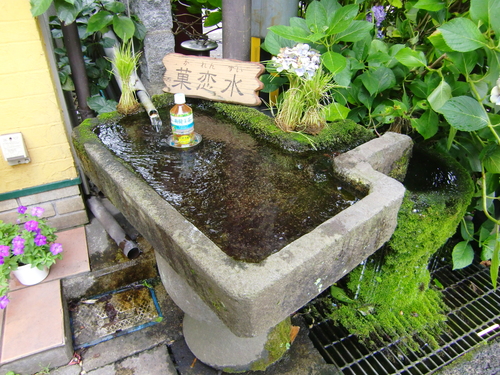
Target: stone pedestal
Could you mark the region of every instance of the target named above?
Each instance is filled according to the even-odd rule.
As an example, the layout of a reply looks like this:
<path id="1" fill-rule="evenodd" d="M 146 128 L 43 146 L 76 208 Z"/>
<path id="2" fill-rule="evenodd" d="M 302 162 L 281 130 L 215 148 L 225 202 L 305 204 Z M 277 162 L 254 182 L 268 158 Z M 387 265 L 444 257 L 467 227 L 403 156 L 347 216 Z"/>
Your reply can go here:
<path id="1" fill-rule="evenodd" d="M 165 259 L 156 251 L 157 266 L 164 286 L 167 292 L 177 305 L 184 311 L 183 328 L 184 337 L 189 348 L 198 359 L 209 366 L 219 369 L 232 372 L 242 372 L 250 370 L 263 370 L 282 356 L 290 346 L 290 320 L 287 319 L 278 325 L 252 337 L 239 337 L 234 334 L 230 330 L 200 298 L 186 282 L 173 270 Z"/>

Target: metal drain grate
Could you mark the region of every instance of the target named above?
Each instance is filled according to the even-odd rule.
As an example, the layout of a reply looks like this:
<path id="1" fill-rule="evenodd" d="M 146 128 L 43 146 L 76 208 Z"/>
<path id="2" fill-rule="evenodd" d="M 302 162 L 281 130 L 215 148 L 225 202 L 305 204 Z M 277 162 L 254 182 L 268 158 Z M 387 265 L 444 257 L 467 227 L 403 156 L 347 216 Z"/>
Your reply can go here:
<path id="1" fill-rule="evenodd" d="M 375 339 L 379 343 L 377 348 L 368 348 L 360 342 L 356 336 L 349 333 L 345 328 L 337 326 L 324 315 L 322 321 L 311 324 L 310 337 L 316 347 L 328 363 L 335 364 L 343 374 L 356 375 L 374 375 L 393 374 L 416 375 L 429 374 L 446 365 L 480 344 L 492 339 L 500 334 L 500 292 L 492 287 L 488 269 L 479 265 L 471 265 L 465 269 L 453 271 L 449 266 L 443 266 L 434 271 L 433 275 L 443 286 L 444 300 L 451 310 L 448 314 L 447 327 L 440 337 L 438 348 L 433 349 L 419 337 L 413 337 L 419 345 L 419 351 L 412 350 L 401 340 L 388 342 L 387 338 L 379 337 Z M 320 302 L 314 306 L 322 315 L 325 311 Z M 306 319 L 313 323 L 314 319 L 306 314 Z"/>
<path id="2" fill-rule="evenodd" d="M 70 317 L 75 349 L 85 348 L 99 343 L 152 325 L 161 321 L 162 315 L 153 289 L 141 284 L 135 284 L 86 299 L 70 306 Z"/>

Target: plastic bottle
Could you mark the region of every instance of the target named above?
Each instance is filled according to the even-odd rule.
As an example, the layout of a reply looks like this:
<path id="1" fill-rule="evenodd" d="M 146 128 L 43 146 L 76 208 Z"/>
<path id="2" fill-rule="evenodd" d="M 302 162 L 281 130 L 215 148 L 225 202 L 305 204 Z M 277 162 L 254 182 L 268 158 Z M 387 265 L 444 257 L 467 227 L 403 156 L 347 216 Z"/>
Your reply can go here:
<path id="1" fill-rule="evenodd" d="M 176 93 L 174 96 L 174 102 L 175 104 L 170 111 L 170 115 L 172 132 L 172 146 L 180 148 L 185 147 L 190 147 L 195 141 L 193 113 L 192 109 L 186 103 L 184 93 Z"/>

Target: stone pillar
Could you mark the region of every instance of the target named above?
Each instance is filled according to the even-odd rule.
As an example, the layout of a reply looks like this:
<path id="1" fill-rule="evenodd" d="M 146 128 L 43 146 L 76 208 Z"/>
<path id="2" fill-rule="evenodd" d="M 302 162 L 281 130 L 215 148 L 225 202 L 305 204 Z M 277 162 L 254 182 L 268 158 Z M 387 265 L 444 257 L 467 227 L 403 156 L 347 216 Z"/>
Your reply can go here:
<path id="1" fill-rule="evenodd" d="M 155 251 L 158 269 L 165 289 L 174 302 L 184 311 L 185 315 L 183 321 L 183 332 L 187 345 L 196 357 L 205 364 L 217 369 L 234 372 L 244 372 L 250 370 L 263 370 L 276 361 L 286 352 L 290 338 L 290 318 L 253 337 L 239 337 L 232 333 L 209 307 L 205 303 L 188 284 L 185 279 L 180 277 L 170 266 L 160 253 Z"/>
<path id="2" fill-rule="evenodd" d="M 163 76 L 165 69 L 162 62 L 163 57 L 169 53 L 174 52 L 175 42 L 172 30 L 173 25 L 171 11 L 171 4 L 170 0 L 130 0 L 130 7 L 131 13 L 137 15 L 146 28 L 147 32 L 144 42 L 144 50 L 140 64 L 140 78 L 150 95 L 154 95 L 163 93 L 162 88 L 164 87 Z"/>

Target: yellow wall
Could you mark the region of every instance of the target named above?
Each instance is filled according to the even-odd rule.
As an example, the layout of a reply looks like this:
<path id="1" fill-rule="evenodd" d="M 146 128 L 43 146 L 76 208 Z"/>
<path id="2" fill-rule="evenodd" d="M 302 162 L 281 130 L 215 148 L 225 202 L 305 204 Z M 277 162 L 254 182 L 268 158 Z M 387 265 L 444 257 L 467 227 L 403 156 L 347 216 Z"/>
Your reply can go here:
<path id="1" fill-rule="evenodd" d="M 64 126 L 62 114 L 46 56 L 41 32 L 35 19 L 31 16 L 29 0 L 0 0 L 0 135 L 15 132 L 22 132 L 31 159 L 30 163 L 10 166 L 0 154 L 0 194 L 3 193 L 59 181 L 76 178 L 77 174 Z"/>

